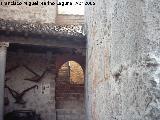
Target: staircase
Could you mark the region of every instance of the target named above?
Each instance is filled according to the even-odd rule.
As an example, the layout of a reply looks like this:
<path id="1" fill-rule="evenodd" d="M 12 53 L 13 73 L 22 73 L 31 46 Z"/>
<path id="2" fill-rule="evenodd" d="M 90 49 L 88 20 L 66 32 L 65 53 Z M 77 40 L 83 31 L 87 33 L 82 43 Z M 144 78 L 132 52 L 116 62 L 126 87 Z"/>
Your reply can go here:
<path id="1" fill-rule="evenodd" d="M 69 67 L 65 66 L 59 71 L 59 75 L 56 81 L 56 97 L 55 95 L 56 101 L 56 116 L 57 120 L 84 120 L 84 89 L 84 85 L 82 85 L 70 84 L 69 77 L 69 73 L 68 68 Z"/>

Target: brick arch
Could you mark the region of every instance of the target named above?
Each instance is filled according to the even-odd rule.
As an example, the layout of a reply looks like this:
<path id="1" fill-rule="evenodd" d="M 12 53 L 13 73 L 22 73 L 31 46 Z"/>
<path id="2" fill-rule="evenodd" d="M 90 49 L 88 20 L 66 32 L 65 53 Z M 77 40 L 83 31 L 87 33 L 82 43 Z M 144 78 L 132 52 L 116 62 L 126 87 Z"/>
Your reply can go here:
<path id="1" fill-rule="evenodd" d="M 82 68 L 84 73 L 85 73 L 85 57 L 81 55 L 58 55 L 56 58 L 56 72 L 57 74 L 59 70 L 63 64 L 69 61 L 74 61 L 78 63 Z"/>

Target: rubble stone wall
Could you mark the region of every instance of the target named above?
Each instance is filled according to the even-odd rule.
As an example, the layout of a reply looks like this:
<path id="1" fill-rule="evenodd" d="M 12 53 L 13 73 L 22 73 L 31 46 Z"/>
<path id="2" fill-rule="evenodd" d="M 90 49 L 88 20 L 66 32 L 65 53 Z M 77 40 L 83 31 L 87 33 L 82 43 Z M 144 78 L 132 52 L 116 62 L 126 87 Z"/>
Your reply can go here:
<path id="1" fill-rule="evenodd" d="M 160 49 L 159 45 L 160 39 L 160 28 L 159 24 L 160 18 L 160 0 L 104 0 L 100 1 L 96 0 L 90 0 L 95 2 L 97 4 L 94 6 L 86 7 L 86 11 L 85 15 L 87 31 L 87 61 L 86 84 L 86 94 L 87 116 L 88 120 L 156 120 L 160 119 L 160 101 L 159 97 L 160 88 L 159 69 Z"/>
<path id="2" fill-rule="evenodd" d="M 49 55 L 45 54 L 35 53 L 8 52 L 7 57 L 7 62 L 6 69 L 8 70 L 12 68 L 13 68 L 18 65 L 20 66 L 15 69 L 11 71 L 6 73 L 6 78 L 8 79 L 5 84 L 17 92 L 20 93 L 26 89 L 35 85 L 39 86 L 34 88 L 28 91 L 24 94 L 23 99 L 26 103 L 24 105 L 15 103 L 15 100 L 7 88 L 5 88 L 5 98 L 8 98 L 9 102 L 9 104 L 5 106 L 5 113 L 12 112 L 10 111 L 17 110 L 32 110 L 34 111 L 41 116 L 42 120 L 53 120 L 56 118 L 55 101 L 55 83 L 54 62 L 54 58 L 53 58 Z M 35 72 L 40 75 L 47 69 L 45 68 L 51 67 L 52 69 L 46 72 L 44 76 L 41 80 L 41 81 L 37 83 L 30 81 L 24 79 L 29 78 L 35 77 L 34 76 L 34 74 L 23 66 L 24 65 L 28 67 Z"/>

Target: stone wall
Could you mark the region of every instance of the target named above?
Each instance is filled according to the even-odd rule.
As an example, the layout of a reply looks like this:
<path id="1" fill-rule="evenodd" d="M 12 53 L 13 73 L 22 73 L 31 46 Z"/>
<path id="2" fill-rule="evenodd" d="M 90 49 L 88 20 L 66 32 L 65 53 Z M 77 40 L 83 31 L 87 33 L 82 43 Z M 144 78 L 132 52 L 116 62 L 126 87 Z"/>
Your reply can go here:
<path id="1" fill-rule="evenodd" d="M 160 90 L 159 67 L 159 60 L 160 56 L 159 52 L 160 48 L 159 46 L 160 38 L 160 28 L 159 24 L 160 18 L 160 1 L 158 0 L 112 0 L 104 0 L 100 1 L 96 0 L 90 0 L 95 2 L 97 4 L 94 6 L 87 6 L 86 9 L 86 15 L 85 13 L 88 40 L 87 49 L 88 47 L 87 56 L 86 88 L 87 114 L 87 119 L 90 120 L 156 120 L 160 119 L 160 98 L 159 94 Z"/>
<path id="2" fill-rule="evenodd" d="M 59 14 L 58 16 L 57 14 L 56 20 L 56 24 L 62 24 L 62 25 L 66 24 L 71 25 L 69 24 L 73 25 L 77 25 L 84 24 L 84 16 L 82 15 L 67 15 Z"/>
<path id="3" fill-rule="evenodd" d="M 17 104 L 16 105 L 15 100 L 7 88 L 5 88 L 5 98 L 7 97 L 9 101 L 9 105 L 5 106 L 5 113 L 12 112 L 10 111 L 17 110 L 33 110 L 37 113 L 41 115 L 42 120 L 53 120 L 56 118 L 55 105 L 55 82 L 54 63 L 54 58 L 52 58 L 50 54 L 31 53 L 21 52 L 23 51 L 17 52 L 8 52 L 7 57 L 7 70 L 14 67 L 14 66 L 19 65 L 19 67 L 18 68 L 6 73 L 6 77 L 9 78 L 6 83 L 9 87 L 16 91 L 20 93 L 24 90 L 34 85 L 35 85 L 39 86 L 27 92 L 26 93 L 23 98 L 26 103 L 25 105 Z M 40 82 L 36 83 L 29 81 L 23 79 L 34 77 L 33 76 L 35 75 L 23 66 L 24 64 L 35 72 L 41 75 L 41 74 L 49 67 L 53 69 L 48 70 Z M 46 87 L 46 89 L 47 90 L 43 90 L 42 88 Z M 47 88 L 48 86 L 49 88 L 48 90 Z"/>
<path id="4" fill-rule="evenodd" d="M 69 61 L 70 71 L 70 82 L 73 84 L 84 84 L 84 72 L 82 68 L 77 62 L 73 61 Z"/>
<path id="5" fill-rule="evenodd" d="M 14 1 L 18 3 L 21 2 L 22 2 L 22 5 L 11 5 L 11 3 L 8 5 L 4 5 L 4 2 L 12 2 L 8 0 L 7 1 L 1 0 L 0 3 L 0 18 L 2 18 L 6 20 L 16 20 L 32 22 L 49 23 L 55 23 L 55 20 L 57 12 L 57 6 L 55 5 L 48 5 L 44 5 L 40 4 L 48 1 L 44 0 L 38 0 L 38 4 L 39 5 L 35 5 L 29 6 L 29 2 L 31 2 L 33 5 L 33 2 L 37 2 L 36 0 L 28 0 Z M 57 0 L 50 0 L 50 2 L 54 2 L 56 3 Z M 23 2 L 27 2 L 27 6 L 25 3 Z"/>
<path id="6" fill-rule="evenodd" d="M 20 2 L 23 4 L 19 5 L 11 5 L 12 3 L 13 2 L 8 0 L 6 1 L 1 0 L 0 3 L 0 18 L 6 20 L 10 20 L 25 21 L 35 23 L 48 23 L 65 24 L 73 24 L 75 25 L 84 24 L 84 16 L 82 15 L 68 15 L 58 14 L 57 11 L 58 6 L 57 5 L 57 0 L 50 0 L 48 6 L 48 1 L 44 0 L 37 0 L 39 1 L 33 0 L 27 0 L 15 1 L 14 0 L 15 4 L 20 4 Z M 36 4 L 34 5 L 29 5 L 31 4 Z M 45 4 L 46 1 L 46 6 Z M 4 4 L 6 3 L 7 5 Z M 55 3 L 54 5 L 52 4 Z"/>
<path id="7" fill-rule="evenodd" d="M 62 54 L 60 55 L 51 53 L 54 51 L 46 52 L 50 50 L 39 48 L 32 48 L 34 47 L 27 48 L 23 47 L 19 48 L 11 44 L 11 46 L 8 50 L 7 58 L 6 73 L 6 85 L 10 88 L 14 90 L 19 93 L 35 85 L 39 86 L 30 90 L 24 95 L 23 99 L 27 104 L 19 104 L 15 103 L 15 99 L 11 94 L 8 88 L 5 88 L 5 102 L 6 104 L 4 110 L 5 110 L 5 114 L 13 111 L 14 110 L 32 110 L 41 116 L 42 120 L 84 120 L 85 115 L 84 110 L 84 84 L 79 85 L 77 84 L 71 84 L 70 80 L 69 71 L 69 67 L 64 65 L 64 69 L 59 72 L 57 77 L 57 69 L 64 61 L 73 60 L 78 60 L 83 66 L 85 59 L 81 56 L 77 57 L 76 55 L 70 55 Z M 41 76 L 46 69 L 47 69 L 46 73 L 45 73 L 40 82 L 37 83 L 30 81 L 24 79 L 28 78 L 33 78 L 34 76 L 33 71 Z M 7 99 L 9 100 L 9 104 L 7 104 Z"/>

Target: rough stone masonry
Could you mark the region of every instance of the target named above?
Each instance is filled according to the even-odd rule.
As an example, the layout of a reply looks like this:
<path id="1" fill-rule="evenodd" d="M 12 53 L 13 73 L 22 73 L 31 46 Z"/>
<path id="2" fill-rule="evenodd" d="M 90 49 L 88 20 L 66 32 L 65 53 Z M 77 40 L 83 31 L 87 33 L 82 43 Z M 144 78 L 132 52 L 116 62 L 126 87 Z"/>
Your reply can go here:
<path id="1" fill-rule="evenodd" d="M 87 35 L 88 42 L 87 47 L 87 62 L 86 85 L 86 91 L 87 119 L 90 120 L 160 120 L 160 43 L 160 0 L 100 0 L 102 1 L 94 0 L 89 0 L 97 4 L 94 6 L 87 6 L 85 16 L 86 19 Z"/>

